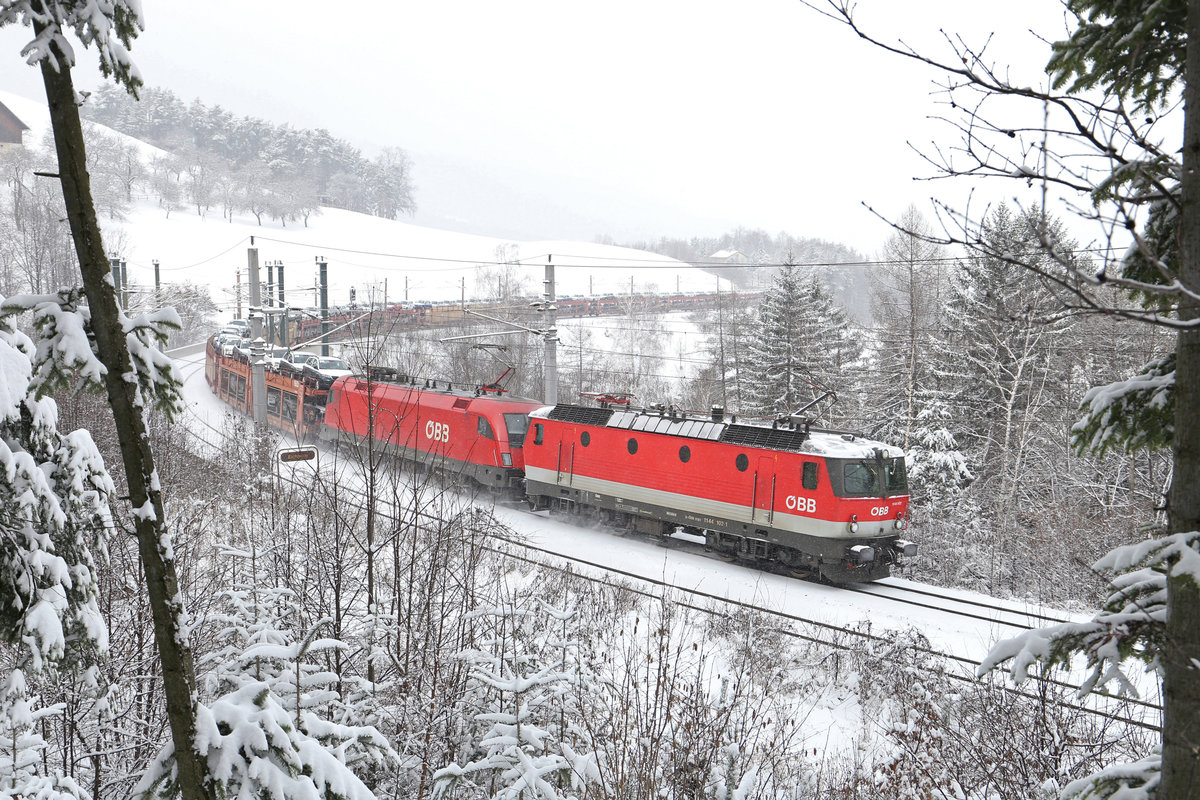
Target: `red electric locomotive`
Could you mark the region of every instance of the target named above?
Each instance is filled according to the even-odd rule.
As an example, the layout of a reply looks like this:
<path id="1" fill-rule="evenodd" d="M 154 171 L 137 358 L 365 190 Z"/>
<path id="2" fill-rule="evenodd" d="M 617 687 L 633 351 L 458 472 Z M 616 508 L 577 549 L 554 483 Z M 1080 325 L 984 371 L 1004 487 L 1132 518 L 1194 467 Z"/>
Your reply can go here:
<path id="1" fill-rule="evenodd" d="M 705 535 L 707 547 L 751 559 L 772 561 L 840 583 L 874 580 L 888 575 L 900 556 L 915 555 L 916 545 L 899 538 L 907 526 L 909 498 L 902 450 L 850 434 L 813 428 L 799 420 L 768 426 L 736 423 L 716 408 L 711 416 L 686 415 L 665 409 L 635 410 L 560 405 L 532 412 L 525 450 L 526 491 L 531 507 L 593 513 L 649 533 L 670 534 L 678 527 Z"/>
<path id="2" fill-rule="evenodd" d="M 489 390 L 444 387 L 387 370 L 373 370 L 371 381 L 355 376 L 340 377 L 332 385 L 325 406 L 321 438 L 362 443 L 371 435 L 388 451 L 410 461 L 463 476 L 491 489 L 517 493 L 523 484 L 523 444 L 531 412 L 541 404 L 518 398 L 508 398 Z M 368 398 L 374 415 L 368 413 Z"/>

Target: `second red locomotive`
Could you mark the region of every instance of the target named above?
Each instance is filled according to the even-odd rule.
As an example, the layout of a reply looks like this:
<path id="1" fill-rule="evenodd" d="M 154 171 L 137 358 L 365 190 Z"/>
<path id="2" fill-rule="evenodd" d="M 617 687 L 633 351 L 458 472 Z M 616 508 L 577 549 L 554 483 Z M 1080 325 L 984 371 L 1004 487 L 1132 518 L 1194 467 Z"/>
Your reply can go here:
<path id="1" fill-rule="evenodd" d="M 320 438 L 361 442 L 371 438 L 404 459 L 463 476 L 491 489 L 516 493 L 522 488 L 524 463 L 522 449 L 530 413 L 541 405 L 533 401 L 511 398 L 477 389 L 442 387 L 388 370 L 373 370 L 370 380 L 353 376 L 338 378 L 330 389 L 324 408 L 324 424 L 317 429 Z"/>

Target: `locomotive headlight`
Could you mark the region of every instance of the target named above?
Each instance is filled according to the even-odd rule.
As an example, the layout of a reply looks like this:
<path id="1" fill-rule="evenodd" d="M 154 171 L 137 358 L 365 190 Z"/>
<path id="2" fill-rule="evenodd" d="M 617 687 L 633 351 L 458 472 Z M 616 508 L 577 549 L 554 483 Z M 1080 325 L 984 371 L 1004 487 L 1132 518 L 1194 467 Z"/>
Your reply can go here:
<path id="1" fill-rule="evenodd" d="M 857 515 L 851 515 L 849 522 L 849 529 L 851 533 L 857 533 L 858 530 Z"/>
<path id="2" fill-rule="evenodd" d="M 901 530 L 905 529 L 907 525 L 906 520 L 902 518 L 898 518 L 894 523 L 896 530 Z"/>
<path id="3" fill-rule="evenodd" d="M 501 459 L 502 465 L 506 467 L 511 467 L 513 462 L 511 453 L 501 453 Z"/>

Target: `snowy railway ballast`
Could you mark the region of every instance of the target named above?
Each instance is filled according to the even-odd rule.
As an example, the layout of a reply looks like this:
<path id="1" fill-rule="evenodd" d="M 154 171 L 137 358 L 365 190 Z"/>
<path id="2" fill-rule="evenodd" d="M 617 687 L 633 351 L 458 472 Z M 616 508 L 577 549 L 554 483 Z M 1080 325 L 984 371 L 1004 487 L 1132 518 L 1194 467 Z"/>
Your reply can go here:
<path id="1" fill-rule="evenodd" d="M 338 377 L 326 391 L 300 383 L 296 389 L 298 408 L 288 399 L 287 374 L 268 369 L 268 421 L 298 436 L 361 444 L 369 440 L 402 459 L 463 478 L 497 492 L 524 497 L 532 509 L 600 519 L 612 525 L 662 536 L 681 531 L 703 536 L 708 548 L 740 559 L 772 563 L 835 583 L 871 581 L 890 575 L 892 566 L 916 552 L 916 545 L 902 538 L 909 524 L 909 499 L 903 451 L 850 433 L 816 428 L 806 420 L 790 418 L 759 425 L 729 417 L 719 408 L 702 415 L 661 407 L 637 410 L 601 397 L 600 407 L 566 404 L 550 407 L 506 395 L 495 387 L 455 388 L 383 370 L 373 370 L 369 379 L 353 375 Z M 219 348 L 208 347 L 208 371 L 212 391 L 244 412 L 249 412 L 249 361 L 222 357 Z M 271 388 L 280 394 L 272 415 Z"/>

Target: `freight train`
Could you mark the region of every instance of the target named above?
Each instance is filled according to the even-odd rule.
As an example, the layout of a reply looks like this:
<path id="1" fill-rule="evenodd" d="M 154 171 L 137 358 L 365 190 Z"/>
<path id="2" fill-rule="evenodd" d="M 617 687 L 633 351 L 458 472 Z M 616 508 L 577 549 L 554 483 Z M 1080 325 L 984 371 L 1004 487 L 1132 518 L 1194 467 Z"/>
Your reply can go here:
<path id="1" fill-rule="evenodd" d="M 267 422 L 299 437 L 377 447 L 406 461 L 463 478 L 503 495 L 522 498 L 531 508 L 604 521 L 614 526 L 660 535 L 682 532 L 702 537 L 709 549 L 748 561 L 768 562 L 834 583 L 869 581 L 888 576 L 893 566 L 916 553 L 916 544 L 903 538 L 909 526 L 909 498 L 902 450 L 846 432 L 826 430 L 794 417 L 756 425 L 716 409 L 706 414 L 684 413 L 669 407 L 631 408 L 623 398 L 600 398 L 599 407 L 569 404 L 550 406 L 506 395 L 498 386 L 470 387 L 418 379 L 389 370 L 373 370 L 369 376 L 341 376 L 330 383 L 292 371 L 282 363 L 267 370 Z M 250 413 L 249 360 L 237 353 L 227 356 L 209 343 L 206 371 L 211 389 L 239 410 Z"/>

